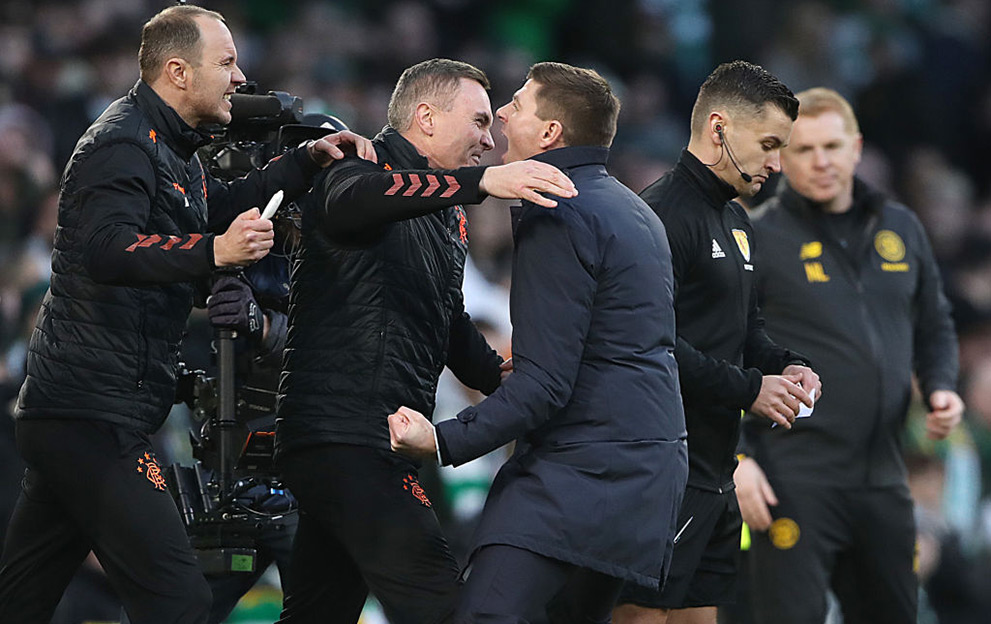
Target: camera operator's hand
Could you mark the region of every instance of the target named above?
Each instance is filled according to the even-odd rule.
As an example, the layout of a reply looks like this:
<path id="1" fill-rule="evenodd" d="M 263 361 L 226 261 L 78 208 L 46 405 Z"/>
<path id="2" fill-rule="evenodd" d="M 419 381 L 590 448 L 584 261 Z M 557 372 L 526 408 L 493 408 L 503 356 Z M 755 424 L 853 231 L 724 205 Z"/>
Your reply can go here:
<path id="1" fill-rule="evenodd" d="M 264 328 L 264 315 L 262 309 L 257 303 L 249 286 L 236 276 L 225 275 L 220 277 L 215 281 L 211 290 L 211 294 L 207 300 L 207 310 L 211 323 L 216 327 L 232 328 L 246 335 L 253 340 L 257 340 L 262 337 Z"/>
<path id="2" fill-rule="evenodd" d="M 272 221 L 268 219 L 261 219 L 258 208 L 253 208 L 241 214 L 233 221 L 224 234 L 214 238 L 214 262 L 217 267 L 246 266 L 264 257 L 274 244 L 274 234 Z"/>
<path id="3" fill-rule="evenodd" d="M 538 161 L 526 160 L 486 168 L 479 185 L 481 191 L 492 196 L 505 199 L 522 199 L 547 208 L 557 207 L 557 201 L 543 197 L 537 193 L 542 192 L 566 198 L 575 197 L 578 193 L 572 180 L 555 167 Z"/>
<path id="4" fill-rule="evenodd" d="M 372 142 L 366 138 L 346 130 L 330 134 L 309 143 L 307 147 L 310 156 L 320 167 L 326 167 L 335 160 L 344 158 L 345 150 L 356 153 L 360 158 L 373 162 L 377 162 L 377 156 Z"/>

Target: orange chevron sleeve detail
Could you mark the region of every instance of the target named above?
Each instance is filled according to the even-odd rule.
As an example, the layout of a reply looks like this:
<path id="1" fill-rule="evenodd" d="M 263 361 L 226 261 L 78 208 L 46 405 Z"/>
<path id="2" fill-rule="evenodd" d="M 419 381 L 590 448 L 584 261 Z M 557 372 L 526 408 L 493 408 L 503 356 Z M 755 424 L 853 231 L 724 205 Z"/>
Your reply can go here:
<path id="1" fill-rule="evenodd" d="M 454 177 L 449 175 L 444 176 L 445 181 L 448 185 L 448 189 L 443 192 L 439 197 L 445 198 L 449 197 L 456 193 L 461 187 L 460 185 Z"/>
<path id="2" fill-rule="evenodd" d="M 393 195 L 399 191 L 405 184 L 402 174 L 394 173 L 393 176 L 394 181 L 394 185 L 384 193 L 387 197 Z"/>
<path id="3" fill-rule="evenodd" d="M 411 182 L 410 188 L 406 190 L 403 194 L 403 196 L 411 196 L 415 194 L 417 190 L 421 188 L 422 184 L 421 180 L 417 174 L 409 174 Z"/>
<path id="4" fill-rule="evenodd" d="M 426 177 L 428 184 L 427 188 L 422 192 L 422 197 L 429 197 L 440 187 L 440 183 L 436 176 L 427 174 Z"/>

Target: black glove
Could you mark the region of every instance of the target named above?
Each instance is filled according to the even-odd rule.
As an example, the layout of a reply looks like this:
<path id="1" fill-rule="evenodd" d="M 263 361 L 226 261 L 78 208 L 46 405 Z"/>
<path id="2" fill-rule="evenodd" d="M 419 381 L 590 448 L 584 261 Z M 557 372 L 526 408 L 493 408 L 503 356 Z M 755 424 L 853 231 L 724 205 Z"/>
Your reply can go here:
<path id="1" fill-rule="evenodd" d="M 212 288 L 211 294 L 207 301 L 207 309 L 211 323 L 216 327 L 222 327 L 235 329 L 254 340 L 261 339 L 264 327 L 264 318 L 262 310 L 257 303 L 249 286 L 235 276 L 221 276 L 215 282 Z"/>

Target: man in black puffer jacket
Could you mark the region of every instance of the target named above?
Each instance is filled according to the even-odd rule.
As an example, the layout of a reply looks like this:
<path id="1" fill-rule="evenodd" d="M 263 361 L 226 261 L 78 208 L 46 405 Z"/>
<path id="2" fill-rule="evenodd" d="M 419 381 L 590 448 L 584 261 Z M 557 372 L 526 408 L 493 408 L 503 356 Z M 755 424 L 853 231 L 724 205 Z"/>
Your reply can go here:
<path id="1" fill-rule="evenodd" d="M 69 578 L 92 549 L 119 593 L 132 622 L 205 622 L 211 598 L 148 437 L 161 426 L 174 399 L 178 348 L 193 299 L 192 281 L 208 277 L 216 267 L 247 265 L 267 254 L 272 244 L 272 224 L 254 209 L 237 215 L 238 210 L 259 205 L 281 187 L 290 197 L 304 192 L 320 166 L 343 154 L 326 139 L 288 154 L 262 171 L 226 187 L 207 175 L 194 152 L 211 137 L 195 128 L 202 123 L 229 123 L 231 94 L 244 77 L 236 64 L 236 49 L 221 15 L 187 5 L 164 10 L 144 26 L 140 59 L 142 78 L 128 95 L 112 104 L 79 140 L 62 179 L 51 288 L 46 296 L 29 347 L 26 378 L 17 403 L 17 443 L 28 467 L 0 562 L 0 622 L 48 623 Z"/>
<path id="2" fill-rule="evenodd" d="M 389 106 L 389 125 L 374 140 L 380 165 L 344 158 L 315 183 L 314 200 L 304 207 L 302 248 L 292 272 L 288 336 L 278 408 L 277 453 L 284 479 L 299 501 L 301 512 L 282 622 L 357 622 L 370 587 L 393 624 L 448 622 L 455 606 L 458 569 L 425 493 L 417 482 L 417 464 L 391 452 L 387 416 L 406 404 L 429 416 L 433 411 L 438 377 L 446 364 L 465 384 L 488 394 L 494 391 L 506 366 L 478 332 L 464 310 L 461 288 L 467 245 L 466 219 L 461 203 L 478 203 L 484 196 L 523 197 L 547 207 L 555 204 L 534 191 L 573 196 L 575 188 L 565 175 L 548 164 L 532 162 L 485 168 L 474 166 L 493 145 L 486 74 L 465 63 L 436 58 L 411 67 L 400 77 Z"/>

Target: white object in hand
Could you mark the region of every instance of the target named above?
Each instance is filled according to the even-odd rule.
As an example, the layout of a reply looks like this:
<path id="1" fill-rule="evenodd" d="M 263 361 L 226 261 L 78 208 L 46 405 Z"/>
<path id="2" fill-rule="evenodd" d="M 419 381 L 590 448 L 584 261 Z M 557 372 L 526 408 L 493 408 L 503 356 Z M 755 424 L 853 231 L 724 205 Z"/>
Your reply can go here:
<path id="1" fill-rule="evenodd" d="M 803 403 L 800 403 L 800 408 L 798 414 L 796 415 L 796 419 L 809 417 L 813 414 L 815 397 L 815 388 L 812 388 L 808 393 L 810 398 L 813 402 L 813 407 L 810 408 Z M 777 423 L 772 421 L 771 428 L 775 428 L 777 425 Z"/>
<path id="2" fill-rule="evenodd" d="M 271 219 L 283 201 L 284 191 L 280 189 L 272 196 L 261 215 L 261 219 Z"/>
<path id="3" fill-rule="evenodd" d="M 802 403 L 801 402 L 799 411 L 795 418 L 803 418 L 811 416 L 815 407 L 809 407 Z M 810 398 L 814 405 L 815 397 L 815 388 L 812 388 L 808 393 Z"/>

